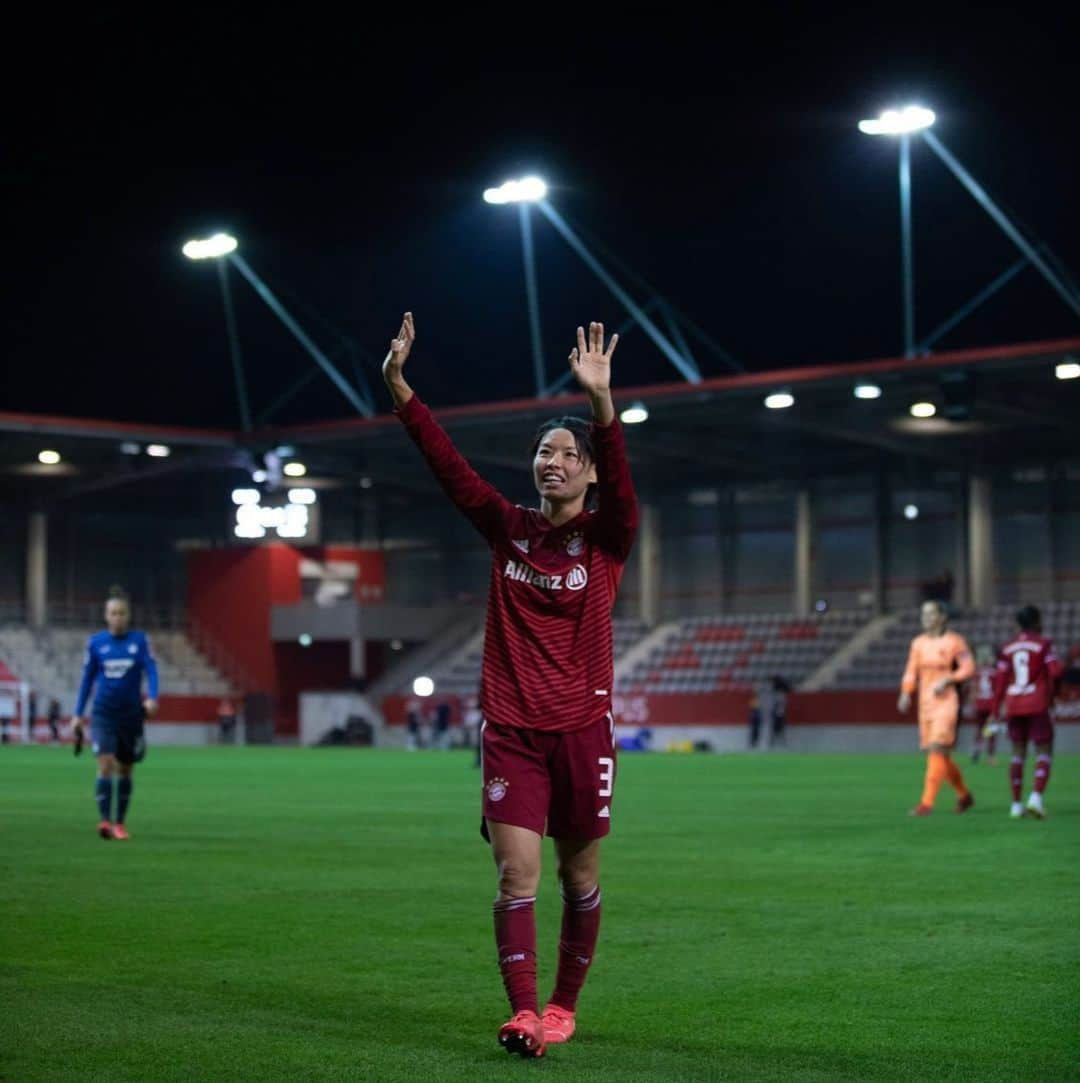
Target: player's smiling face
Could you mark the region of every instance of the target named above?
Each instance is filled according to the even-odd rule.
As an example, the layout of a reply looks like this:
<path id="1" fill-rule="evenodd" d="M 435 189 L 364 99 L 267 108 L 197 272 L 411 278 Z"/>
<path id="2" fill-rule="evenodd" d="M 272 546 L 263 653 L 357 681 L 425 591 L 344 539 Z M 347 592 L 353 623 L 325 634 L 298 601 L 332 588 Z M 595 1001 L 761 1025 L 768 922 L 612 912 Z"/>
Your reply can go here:
<path id="1" fill-rule="evenodd" d="M 561 503 L 570 502 L 584 495 L 588 485 L 596 482 L 596 468 L 582 454 L 572 433 L 566 429 L 558 428 L 545 433 L 537 449 L 533 464 L 534 480 L 538 492 L 542 498 Z"/>
<path id="2" fill-rule="evenodd" d="M 126 634 L 130 623 L 130 611 L 126 602 L 119 600 L 113 599 L 107 602 L 105 609 L 105 621 L 109 632 L 114 636 L 122 636 Z"/>

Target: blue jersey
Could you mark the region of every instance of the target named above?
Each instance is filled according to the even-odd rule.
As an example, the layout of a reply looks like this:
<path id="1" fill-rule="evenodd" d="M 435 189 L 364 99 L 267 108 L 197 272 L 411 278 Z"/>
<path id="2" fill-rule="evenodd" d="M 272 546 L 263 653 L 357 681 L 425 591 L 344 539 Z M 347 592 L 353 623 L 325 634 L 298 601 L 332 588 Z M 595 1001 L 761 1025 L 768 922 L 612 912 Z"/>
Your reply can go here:
<path id="1" fill-rule="evenodd" d="M 156 699 L 158 695 L 158 676 L 156 663 L 145 633 L 133 630 L 119 637 L 102 630 L 89 638 L 75 712 L 79 716 L 83 716 L 92 685 L 97 684 L 93 715 L 115 720 L 133 720 L 142 718 L 141 676 L 146 673 L 149 698 Z"/>

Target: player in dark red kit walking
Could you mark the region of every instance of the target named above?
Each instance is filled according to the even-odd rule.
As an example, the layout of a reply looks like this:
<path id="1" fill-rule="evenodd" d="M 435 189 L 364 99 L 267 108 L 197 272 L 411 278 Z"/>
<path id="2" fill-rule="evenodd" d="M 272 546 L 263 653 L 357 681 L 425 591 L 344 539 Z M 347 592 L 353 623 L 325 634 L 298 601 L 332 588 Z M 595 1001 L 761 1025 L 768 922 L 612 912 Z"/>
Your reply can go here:
<path id="1" fill-rule="evenodd" d="M 396 411 L 449 497 L 489 543 L 493 557 L 487 612 L 482 677 L 483 834 L 490 842 L 499 877 L 493 917 L 499 964 L 513 1016 L 498 1032 L 506 1050 L 529 1058 L 543 1055 L 547 1043 L 566 1042 L 574 1032 L 576 1003 L 595 949 L 600 921 L 599 846 L 610 827 L 615 776 L 614 724 L 611 709 L 613 678 L 612 606 L 638 524 L 637 503 L 610 392 L 610 363 L 618 335 L 604 348 L 603 324 L 577 329 L 577 346 L 569 353 L 570 368 L 591 402 L 593 422 L 566 416 L 541 425 L 532 447 L 532 473 L 541 502 L 538 510 L 511 504 L 472 469 L 403 378 L 403 367 L 416 337 L 412 313 L 407 313 L 382 368 Z M 541 842 L 545 832 L 554 838 L 564 906 L 555 989 L 541 1016 L 537 995 L 534 903 L 541 873 Z M 585 507 L 595 491 L 597 510 Z"/>
<path id="2" fill-rule="evenodd" d="M 1013 752 L 1009 768 L 1012 793 L 1011 818 L 1018 819 L 1026 814 L 1042 819 L 1045 815 L 1043 797 L 1050 775 L 1054 731 L 1049 712 L 1064 668 L 1050 641 L 1041 634 L 1041 613 L 1034 605 L 1026 605 L 1016 613 L 1018 635 L 1001 649 L 997 665 L 994 708 L 996 716 L 1004 705 Z M 1025 808 L 1021 801 L 1026 748 L 1029 740 L 1034 743 L 1037 754 L 1033 788 Z"/>

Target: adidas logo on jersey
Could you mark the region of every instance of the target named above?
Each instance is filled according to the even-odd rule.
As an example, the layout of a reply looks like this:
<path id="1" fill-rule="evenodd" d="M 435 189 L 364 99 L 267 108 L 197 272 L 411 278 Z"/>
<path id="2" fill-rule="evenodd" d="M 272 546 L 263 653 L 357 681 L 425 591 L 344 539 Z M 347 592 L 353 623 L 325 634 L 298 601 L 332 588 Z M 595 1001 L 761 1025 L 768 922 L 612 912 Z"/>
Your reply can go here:
<path id="1" fill-rule="evenodd" d="M 610 818 L 610 809 L 608 805 L 604 805 L 597 814 L 599 818 Z"/>

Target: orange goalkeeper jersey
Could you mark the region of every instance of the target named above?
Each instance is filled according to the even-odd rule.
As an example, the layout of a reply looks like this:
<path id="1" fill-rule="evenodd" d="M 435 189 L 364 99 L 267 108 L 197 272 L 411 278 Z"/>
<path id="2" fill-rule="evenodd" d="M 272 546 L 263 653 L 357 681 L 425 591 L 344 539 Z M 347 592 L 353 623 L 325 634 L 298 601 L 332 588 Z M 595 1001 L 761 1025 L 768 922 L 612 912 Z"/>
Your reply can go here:
<path id="1" fill-rule="evenodd" d="M 957 633 L 948 631 L 939 636 L 917 635 L 912 642 L 907 665 L 900 685 L 904 692 L 918 693 L 918 717 L 922 746 L 932 743 L 949 745 L 955 742 L 955 733 L 959 712 L 959 697 L 957 685 L 950 685 L 943 694 L 934 693 L 934 687 L 941 678 L 951 676 L 958 684 L 969 679 L 975 674 L 975 665 L 966 641 Z"/>

